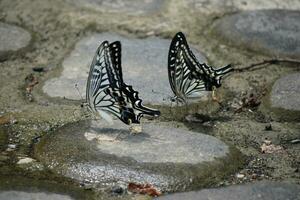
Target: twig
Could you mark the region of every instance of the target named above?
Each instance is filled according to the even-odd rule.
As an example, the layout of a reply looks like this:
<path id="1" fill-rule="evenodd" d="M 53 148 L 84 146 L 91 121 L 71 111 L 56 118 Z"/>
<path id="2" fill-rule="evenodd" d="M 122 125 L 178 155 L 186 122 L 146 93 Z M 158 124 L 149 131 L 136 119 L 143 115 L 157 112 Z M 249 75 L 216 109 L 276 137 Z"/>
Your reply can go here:
<path id="1" fill-rule="evenodd" d="M 234 70 L 237 72 L 243 72 L 249 70 L 254 67 L 268 64 L 272 64 L 287 63 L 296 64 L 300 64 L 300 60 L 286 59 L 271 59 L 269 60 L 265 60 L 261 62 L 250 64 L 250 65 L 243 68 L 237 69 Z M 252 69 L 254 70 L 261 69 L 259 68 L 255 68 L 257 69 Z"/>

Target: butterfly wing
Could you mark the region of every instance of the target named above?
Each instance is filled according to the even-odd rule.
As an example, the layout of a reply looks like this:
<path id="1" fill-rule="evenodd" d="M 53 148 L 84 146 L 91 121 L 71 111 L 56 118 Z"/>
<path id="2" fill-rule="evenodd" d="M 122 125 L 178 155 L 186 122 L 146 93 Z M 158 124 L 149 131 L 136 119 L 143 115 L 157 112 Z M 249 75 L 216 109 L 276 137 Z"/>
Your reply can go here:
<path id="1" fill-rule="evenodd" d="M 142 103 L 142 99 L 139 98 L 138 93 L 138 92 L 133 89 L 131 85 L 128 85 L 124 83 L 123 79 L 121 63 L 121 43 L 118 41 L 115 42 L 110 44 L 110 50 L 112 61 L 114 64 L 112 66 L 112 73 L 116 79 L 120 96 L 124 98 L 125 99 L 125 103 L 128 110 L 132 110 L 135 117 L 135 119 L 131 121 L 138 124 L 140 119 L 144 114 L 148 115 L 153 116 L 159 116 L 160 114 L 159 110 L 152 109 L 143 105 Z"/>
<path id="2" fill-rule="evenodd" d="M 172 90 L 175 95 L 181 99 L 185 100 L 187 98 L 196 98 L 202 95 L 201 92 L 205 90 L 205 85 L 203 80 L 195 78 L 196 74 L 195 72 L 197 67 L 197 61 L 194 55 L 190 49 L 183 33 L 179 32 L 174 37 L 171 43 L 169 51 L 168 62 L 168 73 L 170 85 Z"/>
<path id="3" fill-rule="evenodd" d="M 120 106 L 113 97 L 111 90 L 113 81 L 107 70 L 107 66 L 111 66 L 112 63 L 109 51 L 109 43 L 105 40 L 98 48 L 92 62 L 87 82 L 86 95 L 87 102 L 91 110 L 95 113 L 99 114 L 103 117 L 107 119 L 108 114 L 112 114 L 117 117 L 121 119 L 120 110 Z"/>

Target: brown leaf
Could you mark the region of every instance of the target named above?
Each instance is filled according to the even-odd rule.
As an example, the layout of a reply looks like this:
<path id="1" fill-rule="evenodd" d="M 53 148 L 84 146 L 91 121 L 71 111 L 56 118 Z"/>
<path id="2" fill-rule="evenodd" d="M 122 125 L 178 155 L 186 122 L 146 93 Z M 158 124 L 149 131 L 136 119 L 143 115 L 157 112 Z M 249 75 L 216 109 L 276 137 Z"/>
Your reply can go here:
<path id="1" fill-rule="evenodd" d="M 25 79 L 26 84 L 27 82 L 26 91 L 27 93 L 31 93 L 33 89 L 33 87 L 39 83 L 36 77 L 32 74 L 28 75 Z"/>
<path id="2" fill-rule="evenodd" d="M 261 152 L 263 153 L 267 153 L 269 154 L 279 152 L 283 152 L 283 148 L 281 146 L 272 144 L 271 141 L 267 140 L 265 140 L 261 147 L 259 148 L 261 148 Z"/>
<path id="3" fill-rule="evenodd" d="M 129 183 L 128 186 L 128 191 L 135 193 L 142 194 L 147 194 L 147 195 L 155 197 L 156 196 L 160 196 L 161 194 L 161 192 L 159 191 L 150 184 L 143 184 Z"/>
<path id="4" fill-rule="evenodd" d="M 8 116 L 1 116 L 0 119 L 0 125 L 2 125 L 10 123 L 10 117 Z"/>

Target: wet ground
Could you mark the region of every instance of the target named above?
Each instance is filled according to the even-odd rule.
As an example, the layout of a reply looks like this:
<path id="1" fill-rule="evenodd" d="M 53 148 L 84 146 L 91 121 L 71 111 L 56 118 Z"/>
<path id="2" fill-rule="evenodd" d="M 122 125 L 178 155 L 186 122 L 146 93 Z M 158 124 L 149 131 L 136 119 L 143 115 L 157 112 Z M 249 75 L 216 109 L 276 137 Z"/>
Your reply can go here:
<path id="1" fill-rule="evenodd" d="M 209 99 L 187 108 L 171 108 L 166 103 L 154 105 L 162 110 L 162 115 L 156 122 L 168 122 L 193 131 L 213 136 L 241 152 L 243 159 L 228 173 L 206 178 L 214 181 L 207 181 L 196 189 L 228 186 L 261 180 L 284 181 L 293 184 L 300 184 L 300 143 L 299 62 L 295 61 L 300 58 L 299 47 L 300 29 L 298 24 L 300 4 L 298 1 L 279 2 L 266 0 L 264 4 L 253 2 L 249 3 L 236 0 L 228 1 L 180 1 L 179 0 L 137 3 L 133 9 L 128 1 L 120 1 L 98 5 L 100 1 L 75 1 L 1 0 L 0 5 L 0 19 L 1 23 L 17 26 L 27 31 L 18 33 L 2 32 L 7 37 L 1 38 L 0 59 L 0 172 L 0 190 L 15 190 L 28 192 L 37 191 L 45 191 L 68 196 L 59 196 L 58 199 L 115 199 L 146 199 L 150 197 L 124 193 L 117 198 L 112 187 L 93 187 L 67 176 L 62 176 L 47 167 L 34 152 L 36 144 L 65 125 L 87 119 L 80 106 L 80 100 L 69 99 L 59 95 L 54 97 L 43 87 L 54 78 L 59 78 L 66 67 L 64 62 L 72 53 L 78 42 L 96 33 L 114 33 L 133 40 L 153 37 L 170 41 L 176 32 L 181 31 L 186 33 L 188 41 L 214 66 L 223 66 L 229 63 L 237 70 L 223 80 L 223 87 L 217 91 L 222 102 L 221 105 Z M 282 11 L 274 10 L 261 13 L 245 12 L 239 15 L 240 10 L 293 9 Z M 284 62 L 271 62 L 254 67 L 246 67 L 270 59 L 284 60 Z M 147 57 L 147 50 L 142 50 L 140 57 Z M 76 75 L 70 75 L 70 79 L 83 78 Z M 0 31 L 8 28 L 0 24 Z M 138 62 L 144 63 L 152 61 L 145 59 Z M 32 37 L 28 41 L 28 32 Z M 143 75 L 138 77 L 143 82 Z"/>

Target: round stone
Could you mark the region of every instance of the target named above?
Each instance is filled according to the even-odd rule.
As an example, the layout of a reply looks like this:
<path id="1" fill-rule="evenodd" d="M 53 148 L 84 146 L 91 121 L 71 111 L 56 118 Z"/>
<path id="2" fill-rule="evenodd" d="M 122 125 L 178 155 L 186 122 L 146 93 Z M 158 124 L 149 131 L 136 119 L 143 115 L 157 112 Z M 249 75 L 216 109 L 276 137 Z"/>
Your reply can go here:
<path id="1" fill-rule="evenodd" d="M 73 178 L 79 181 L 87 181 L 93 183 L 100 183 L 103 185 L 110 185 L 118 184 L 125 185 L 131 182 L 140 183 L 149 183 L 164 191 L 179 191 L 186 188 L 198 186 L 209 180 L 210 174 L 216 176 L 235 170 L 241 163 L 240 155 L 221 141 L 214 137 L 177 128 L 162 123 L 158 124 L 148 123 L 143 125 L 143 129 L 141 133 L 134 135 L 129 132 L 128 127 L 118 120 L 112 125 L 99 121 L 85 121 L 75 124 L 69 124 L 60 129 L 55 133 L 44 138 L 37 146 L 35 154 L 38 159 L 57 173 Z"/>
<path id="2" fill-rule="evenodd" d="M 71 52 L 70 56 L 65 59 L 62 64 L 63 68 L 62 74 L 57 78 L 50 79 L 44 85 L 43 90 L 46 94 L 52 97 L 63 97 L 79 101 L 80 97 L 74 86 L 76 83 L 82 96 L 85 96 L 86 83 L 91 62 L 98 46 L 105 40 L 112 42 L 118 40 L 122 42 L 122 66 L 124 82 L 133 86 L 133 88 L 139 92 L 140 96 L 144 103 L 157 105 L 164 104 L 170 104 L 170 97 L 174 96 L 169 84 L 167 66 L 168 53 L 171 40 L 156 38 L 158 37 L 151 37 L 144 39 L 127 38 L 119 35 L 108 33 L 104 33 L 100 34 L 95 34 L 83 39 L 76 44 L 75 49 Z M 193 50 L 200 62 L 205 62 L 206 60 L 203 55 L 193 49 Z"/>
<path id="3" fill-rule="evenodd" d="M 259 0 L 253 0 L 249 1 L 241 0 L 208 0 L 210 1 L 204 0 L 187 0 L 187 1 L 191 8 L 197 9 L 198 10 L 204 13 L 221 12 L 231 11 L 236 10 L 250 10 L 271 9 L 278 9 L 299 10 L 300 8 L 300 2 L 297 0 L 282 1 L 280 0 L 264 0 L 263 2 Z"/>
<path id="4" fill-rule="evenodd" d="M 14 200 L 30 200 L 35 199 L 52 200 L 70 200 L 74 199 L 70 197 L 70 196 L 52 193 L 40 192 L 29 192 L 10 190 L 12 191 L 0 191 L 0 200 L 9 200 L 7 199 Z"/>
<path id="5" fill-rule="evenodd" d="M 164 0 L 109 0 L 111 1 L 103 0 L 66 0 L 69 2 L 76 5 L 78 7 L 91 9 L 102 12 L 112 12 L 117 13 L 122 12 L 131 15 L 137 15 L 153 13 L 159 11 L 162 6 L 163 6 Z"/>
<path id="6" fill-rule="evenodd" d="M 215 28 L 216 32 L 230 42 L 242 48 L 248 48 L 254 51 L 260 51 L 269 55 L 283 57 L 300 58 L 300 11 L 280 10 L 261 10 L 259 11 L 248 11 L 242 12 L 223 18 L 216 24 Z"/>
<path id="7" fill-rule="evenodd" d="M 24 176 L 17 176 L 13 175 L 16 170 L 10 168 L 13 172 L 7 171 L 7 167 L 0 169 L 4 171 L 9 176 L 0 176 L 0 200 L 31 200 L 35 199 L 52 200 L 62 200 L 85 199 L 91 199 L 91 195 L 85 192 L 84 189 L 70 185 L 63 184 L 53 181 L 55 180 L 49 181 L 45 180 L 41 177 L 37 177 L 42 174 L 38 174 L 30 179 Z M 47 175 L 48 178 L 52 176 L 48 173 Z"/>
<path id="8" fill-rule="evenodd" d="M 272 200 L 294 200 L 299 199 L 300 195 L 300 186 L 296 184 L 292 184 L 280 182 L 261 181 L 261 182 L 243 185 L 239 185 L 216 189 L 206 189 L 198 191 L 192 192 L 181 193 L 163 196 L 156 199 L 161 200 L 208 200 L 206 199 L 213 200 L 222 200 L 226 199 L 235 200 L 253 200 L 257 199 Z"/>
<path id="9" fill-rule="evenodd" d="M 282 108 L 284 109 L 296 111 L 300 111 L 300 73 L 293 73 L 295 74 L 291 74 L 284 76 L 277 80 L 273 86 L 271 94 L 271 101 L 272 107 Z"/>
<path id="10" fill-rule="evenodd" d="M 31 36 L 29 32 L 19 27 L 12 25 L 7 24 L 0 22 L 0 58 L 4 56 L 10 52 L 14 52 L 20 50 L 25 47 L 28 46 L 31 40 Z"/>

